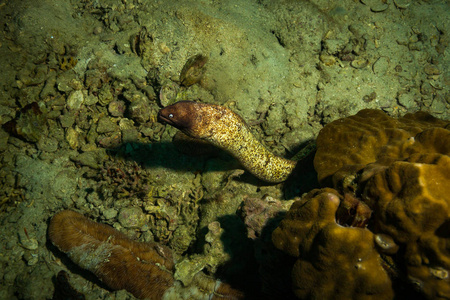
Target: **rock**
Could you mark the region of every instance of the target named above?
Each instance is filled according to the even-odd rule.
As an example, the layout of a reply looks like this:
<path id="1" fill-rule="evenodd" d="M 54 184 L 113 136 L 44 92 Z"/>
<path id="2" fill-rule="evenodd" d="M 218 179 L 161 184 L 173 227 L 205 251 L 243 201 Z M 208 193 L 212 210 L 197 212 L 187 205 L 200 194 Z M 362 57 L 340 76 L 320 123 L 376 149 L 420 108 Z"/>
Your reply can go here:
<path id="1" fill-rule="evenodd" d="M 321 54 L 319 57 L 320 61 L 327 66 L 330 66 L 336 63 L 336 58 L 334 56 L 325 54 Z"/>
<path id="2" fill-rule="evenodd" d="M 5 151 L 7 148 L 9 136 L 4 130 L 0 128 L 0 151 Z"/>
<path id="3" fill-rule="evenodd" d="M 384 75 L 388 72 L 390 63 L 389 58 L 385 57 L 379 57 L 376 62 L 373 64 L 372 69 L 375 74 Z"/>
<path id="4" fill-rule="evenodd" d="M 126 208 L 122 208 L 119 213 L 118 218 L 119 223 L 125 228 L 140 228 L 144 225 L 145 225 L 147 221 L 147 217 L 146 216 L 140 208 L 136 207 L 128 207 Z"/>
<path id="5" fill-rule="evenodd" d="M 106 133 L 113 132 L 119 129 L 116 123 L 109 117 L 101 117 L 103 118 L 99 119 L 96 131 L 101 134 L 102 133 Z"/>
<path id="6" fill-rule="evenodd" d="M 103 211 L 103 215 L 107 220 L 112 219 L 116 217 L 118 213 L 116 209 L 112 208 L 108 208 L 110 209 L 107 209 Z"/>
<path id="7" fill-rule="evenodd" d="M 61 125 L 63 128 L 67 128 L 72 126 L 75 122 L 75 116 L 71 113 L 68 113 L 61 115 L 59 118 Z"/>
<path id="8" fill-rule="evenodd" d="M 151 111 L 149 103 L 143 99 L 138 99 L 140 100 L 134 101 L 129 105 L 128 110 L 130 115 L 132 119 L 141 124 L 146 122 L 150 119 L 150 115 L 149 112 Z"/>
<path id="9" fill-rule="evenodd" d="M 431 64 L 426 64 L 424 68 L 424 72 L 428 75 L 439 75 L 441 73 L 440 71 L 435 65 Z"/>
<path id="10" fill-rule="evenodd" d="M 73 149 L 77 149 L 79 146 L 79 132 L 71 127 L 67 129 L 66 134 L 66 140 L 71 148 Z"/>
<path id="11" fill-rule="evenodd" d="M 125 102 L 121 100 L 117 100 L 110 102 L 108 106 L 108 112 L 114 117 L 123 117 L 123 115 L 126 109 Z"/>
<path id="12" fill-rule="evenodd" d="M 114 98 L 113 93 L 112 95 L 111 87 L 108 85 L 104 85 L 100 90 L 98 97 L 100 105 L 105 106 L 109 104 Z"/>
<path id="13" fill-rule="evenodd" d="M 37 240 L 34 236 L 34 233 L 30 231 L 30 233 L 24 229 L 18 231 L 19 240 L 20 246 L 28 250 L 37 250 L 39 245 Z"/>
<path id="14" fill-rule="evenodd" d="M 42 138 L 37 142 L 37 146 L 39 150 L 47 152 L 55 152 L 58 148 L 58 142 L 55 138 L 47 137 L 46 138 Z"/>
<path id="15" fill-rule="evenodd" d="M 92 151 L 88 152 L 84 152 L 76 156 L 71 156 L 70 159 L 84 166 L 87 166 L 96 169 L 100 168 L 99 167 L 99 160 L 98 156 L 95 151 Z"/>
<path id="16" fill-rule="evenodd" d="M 81 107 L 84 101 L 84 96 L 82 91 L 80 90 L 75 90 L 77 91 L 73 91 L 69 96 L 67 100 L 67 106 L 69 110 L 79 110 Z"/>

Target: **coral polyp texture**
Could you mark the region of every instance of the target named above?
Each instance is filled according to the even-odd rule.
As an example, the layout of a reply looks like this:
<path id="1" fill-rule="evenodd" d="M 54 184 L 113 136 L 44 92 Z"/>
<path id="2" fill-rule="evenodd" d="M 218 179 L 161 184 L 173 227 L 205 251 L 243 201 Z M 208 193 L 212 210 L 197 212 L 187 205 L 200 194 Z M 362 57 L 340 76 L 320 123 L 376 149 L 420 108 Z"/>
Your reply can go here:
<path id="1" fill-rule="evenodd" d="M 399 264 L 404 269 L 409 280 L 415 284 L 429 299 L 450 299 L 450 194 L 450 156 L 433 153 L 414 154 L 403 161 L 394 162 L 389 167 L 378 172 L 367 181 L 363 190 L 363 199 L 369 206 L 374 208 L 373 223 L 374 230 L 388 235 L 402 248 L 403 257 Z M 449 137 L 446 142 L 450 144 Z M 450 137 L 450 131 L 446 136 Z"/>
<path id="2" fill-rule="evenodd" d="M 450 151 L 449 134 L 450 122 L 437 119 L 424 112 L 418 112 L 414 114 L 407 114 L 403 117 L 396 119 L 390 117 L 380 110 L 365 109 L 352 116 L 336 120 L 325 126 L 320 132 L 317 139 L 317 151 L 314 161 L 314 166 L 318 174 L 319 182 L 325 185 L 330 185 L 332 181 L 336 183 L 347 175 L 352 175 L 366 167 L 366 165 L 375 163 L 384 166 L 389 165 L 393 162 L 403 160 L 414 154 L 437 153 L 448 155 Z"/>
<path id="3" fill-rule="evenodd" d="M 171 250 L 167 247 L 156 243 L 142 243 L 132 240 L 120 232 L 109 226 L 95 222 L 76 212 L 69 210 L 65 210 L 56 214 L 51 220 L 48 231 L 49 238 L 58 249 L 63 252 L 75 263 L 81 267 L 92 272 L 104 283 L 113 290 L 125 289 L 139 299 L 168 299 L 172 300 L 195 299 L 243 299 L 243 293 L 234 289 L 229 285 L 214 279 L 200 272 L 193 274 L 194 284 L 190 286 L 184 286 L 174 279 L 175 268 Z"/>
<path id="4" fill-rule="evenodd" d="M 292 205 L 285 218 L 273 233 L 272 239 L 276 247 L 293 256 L 298 258 L 292 270 L 292 284 L 295 295 L 301 299 L 390 299 L 394 296 L 391 281 L 383 266 L 383 261 L 376 249 L 374 239 L 374 234 L 366 228 L 350 227 L 344 227 L 336 223 L 335 216 L 341 200 L 337 192 L 329 187 L 321 190 L 313 190 Z"/>
<path id="5" fill-rule="evenodd" d="M 412 285 L 428 299 L 450 299 L 450 122 L 437 119 L 423 112 L 408 114 L 396 120 L 377 110 L 364 110 L 353 116 L 337 120 L 325 126 L 319 133 L 314 164 L 321 184 L 336 189 L 312 191 L 292 206 L 286 218 L 272 236 L 275 246 L 298 258 L 293 270 L 293 283 L 297 296 L 307 299 L 328 297 L 333 292 L 334 298 L 351 299 L 390 299 L 394 297 L 391 281 L 401 285 Z M 358 212 L 351 207 L 362 207 L 364 212 L 353 219 L 347 215 Z M 394 286 L 394 291 L 403 290 Z M 339 202 L 339 195 L 344 195 Z"/>

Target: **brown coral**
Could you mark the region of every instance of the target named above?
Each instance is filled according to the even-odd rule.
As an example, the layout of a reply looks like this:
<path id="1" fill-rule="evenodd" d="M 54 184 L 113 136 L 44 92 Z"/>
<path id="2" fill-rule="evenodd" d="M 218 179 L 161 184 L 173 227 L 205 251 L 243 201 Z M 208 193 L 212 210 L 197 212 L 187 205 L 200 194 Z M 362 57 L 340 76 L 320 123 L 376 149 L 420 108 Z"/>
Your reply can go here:
<path id="1" fill-rule="evenodd" d="M 109 226 L 92 221 L 80 214 L 69 210 L 65 210 L 56 214 L 51 220 L 48 231 L 49 238 L 55 246 L 68 255 L 70 259 L 83 268 L 92 272 L 112 290 L 125 289 L 140 299 L 231 299 L 238 300 L 244 298 L 244 294 L 238 290 L 233 289 L 230 285 L 214 279 L 199 272 L 195 275 L 195 285 L 189 286 L 182 286 L 180 282 L 174 281 L 174 263 L 171 249 L 156 243 L 141 243 L 131 240 L 123 234 Z"/>
<path id="2" fill-rule="evenodd" d="M 450 197 L 449 193 L 450 181 L 450 156 L 433 153 L 429 154 L 414 154 L 404 161 L 395 162 L 385 169 L 372 176 L 365 185 L 363 193 L 366 203 L 376 211 L 373 222 L 374 230 L 389 234 L 405 253 L 403 258 L 397 262 L 405 270 L 409 280 L 414 283 L 430 299 L 450 299 Z"/>
<path id="3" fill-rule="evenodd" d="M 335 190 L 327 188 L 310 192 L 299 201 L 295 202 L 280 225 L 273 233 L 272 238 L 276 247 L 293 256 L 298 257 L 292 272 L 293 287 L 295 295 L 302 299 L 390 299 L 394 296 L 389 277 L 383 266 L 383 262 L 374 245 L 374 234 L 366 228 L 344 227 L 336 223 L 335 218 L 340 201 L 339 196 Z"/>
<path id="4" fill-rule="evenodd" d="M 377 110 L 365 109 L 353 116 L 337 120 L 327 125 L 321 130 L 317 139 L 317 152 L 314 159 L 314 166 L 318 174 L 319 183 L 329 186 L 334 185 L 361 170 L 367 165 L 375 162 L 379 165 L 388 165 L 394 161 L 405 159 L 415 153 L 449 153 L 450 145 L 448 131 L 443 128 L 450 126 L 448 122 L 437 119 L 426 113 L 420 112 L 413 114 L 408 114 L 398 119 L 391 118 L 381 111 Z"/>
<path id="5" fill-rule="evenodd" d="M 111 289 L 125 289 L 138 298 L 161 299 L 167 289 L 172 286 L 174 281 L 172 271 L 174 265 L 170 249 L 155 243 L 139 243 L 130 239 L 118 231 L 107 225 L 96 223 L 73 211 L 65 210 L 55 215 L 50 222 L 48 234 L 50 239 L 60 250 L 68 255 L 75 263 L 92 272 Z"/>
<path id="6" fill-rule="evenodd" d="M 396 267 L 404 272 L 404 277 L 416 285 L 428 299 L 450 299 L 450 196 L 449 192 L 450 180 L 450 123 L 435 118 L 423 112 L 408 114 L 401 118 L 394 119 L 377 110 L 363 110 L 356 115 L 332 122 L 322 129 L 317 140 L 317 151 L 314 162 L 321 184 L 337 188 L 343 193 L 352 193 L 356 197 L 360 197 L 373 212 L 369 224 L 369 229 L 379 237 L 378 250 L 389 255 L 398 252 L 392 259 Z"/>

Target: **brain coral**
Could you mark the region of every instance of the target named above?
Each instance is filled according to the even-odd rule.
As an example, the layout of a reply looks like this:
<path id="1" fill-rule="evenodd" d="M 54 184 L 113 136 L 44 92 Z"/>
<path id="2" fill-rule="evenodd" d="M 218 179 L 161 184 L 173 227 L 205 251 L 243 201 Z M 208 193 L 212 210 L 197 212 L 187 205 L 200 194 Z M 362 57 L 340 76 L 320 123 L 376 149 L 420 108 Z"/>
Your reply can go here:
<path id="1" fill-rule="evenodd" d="M 293 270 L 293 277 L 297 295 L 301 298 L 322 298 L 332 294 L 336 297 L 359 299 L 374 296 L 388 299 L 394 296 L 379 260 L 382 256 L 386 269 L 394 271 L 403 284 L 413 284 L 427 299 L 450 299 L 450 122 L 437 119 L 423 112 L 408 114 L 396 120 L 377 110 L 364 110 L 353 116 L 337 120 L 325 126 L 319 134 L 314 164 L 321 185 L 336 188 L 335 192 L 327 190 L 308 194 L 302 201 L 293 205 L 286 218 L 272 236 L 275 245 L 286 252 L 299 258 Z M 346 199 L 353 199 L 357 206 L 371 210 L 357 226 L 363 226 L 367 223 L 367 228 L 342 227 L 335 222 L 339 217 Z M 344 195 L 338 210 L 337 193 Z M 359 266 L 352 258 L 363 257 Z M 384 293 L 379 295 L 381 286 L 385 286 Z M 356 226 L 347 222 L 345 226 Z M 346 288 L 342 288 L 344 281 Z"/>
<path id="2" fill-rule="evenodd" d="M 391 118 L 381 111 L 377 110 L 365 109 L 353 116 L 334 121 L 327 125 L 321 130 L 317 139 L 317 151 L 314 161 L 314 166 L 318 174 L 319 181 L 324 185 L 331 186 L 333 181 L 335 185 L 347 176 L 354 175 L 368 165 L 375 162 L 379 165 L 388 165 L 395 161 L 403 160 L 416 153 L 437 153 L 449 155 L 450 149 L 449 131 L 450 123 L 433 117 L 425 112 L 418 112 L 414 114 L 408 114 L 398 119 Z"/>
<path id="3" fill-rule="evenodd" d="M 294 294 L 301 299 L 390 299 L 394 296 L 391 281 L 383 266 L 383 261 L 376 249 L 374 234 L 366 228 L 344 227 L 336 223 L 335 218 L 340 201 L 339 196 L 335 190 L 327 188 L 320 190 L 314 190 L 310 192 L 299 201 L 295 202 L 278 228 L 273 232 L 272 239 L 276 247 L 298 258 L 292 272 Z"/>
<path id="4" fill-rule="evenodd" d="M 396 262 L 405 272 L 409 280 L 415 284 L 430 299 L 450 299 L 450 193 L 450 156 L 433 153 L 414 154 L 402 161 L 397 161 L 373 175 L 364 185 L 362 198 L 374 210 L 373 217 L 373 230 L 387 234 L 402 248 L 403 257 L 398 257 Z M 447 143 L 450 143 L 450 133 L 447 129 Z"/>

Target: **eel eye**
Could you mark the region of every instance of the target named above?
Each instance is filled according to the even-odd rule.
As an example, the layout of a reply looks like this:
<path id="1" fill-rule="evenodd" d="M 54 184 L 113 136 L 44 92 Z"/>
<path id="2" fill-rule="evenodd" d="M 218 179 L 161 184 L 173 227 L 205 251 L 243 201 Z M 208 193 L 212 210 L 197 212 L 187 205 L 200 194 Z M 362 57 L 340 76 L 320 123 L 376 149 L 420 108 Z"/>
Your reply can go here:
<path id="1" fill-rule="evenodd" d="M 168 116 L 169 118 L 173 118 L 173 114 L 171 112 Z"/>

